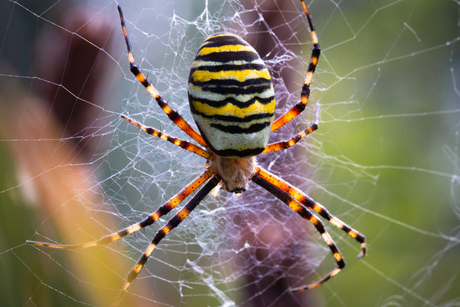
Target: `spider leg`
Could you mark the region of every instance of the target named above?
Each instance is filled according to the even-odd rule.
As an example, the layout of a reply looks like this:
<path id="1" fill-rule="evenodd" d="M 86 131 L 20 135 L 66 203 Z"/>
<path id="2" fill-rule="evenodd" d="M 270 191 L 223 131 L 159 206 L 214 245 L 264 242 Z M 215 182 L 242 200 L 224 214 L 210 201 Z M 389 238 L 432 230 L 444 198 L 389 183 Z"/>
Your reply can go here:
<path id="1" fill-rule="evenodd" d="M 256 169 L 257 176 L 267 181 L 271 184 L 279 189 L 284 191 L 294 198 L 296 200 L 307 207 L 307 208 L 315 210 L 319 214 L 325 219 L 327 219 L 330 223 L 339 228 L 345 232 L 355 240 L 360 243 L 361 247 L 361 252 L 358 256 L 358 258 L 362 258 L 366 255 L 367 249 L 365 241 L 365 236 L 360 233 L 349 226 L 339 219 L 330 214 L 328 210 L 324 207 L 302 192 L 296 188 L 290 185 L 283 180 L 267 171 L 261 168 Z"/>
<path id="2" fill-rule="evenodd" d="M 303 218 L 310 221 L 321 235 L 323 239 L 329 247 L 333 255 L 337 265 L 338 266 L 322 279 L 312 284 L 298 288 L 292 289 L 290 290 L 293 292 L 301 291 L 313 288 L 322 284 L 340 272 L 345 267 L 345 262 L 341 254 L 333 240 L 326 230 L 323 223 L 317 218 L 306 208 L 299 203 L 299 202 L 286 192 L 276 186 L 272 183 L 261 177 L 256 174 L 250 179 L 254 182 L 282 201 Z"/>
<path id="3" fill-rule="evenodd" d="M 176 111 L 172 109 L 166 101 L 161 97 L 156 89 L 144 76 L 135 62 L 128 37 L 125 23 L 121 7 L 118 4 L 117 8 L 118 8 L 121 24 L 125 41 L 127 47 L 129 63 L 130 63 L 130 70 L 133 74 L 139 81 L 155 99 L 164 112 L 165 112 L 170 119 L 172 121 L 193 139 L 203 146 L 207 146 L 204 141 L 201 135 L 194 130 Z"/>
<path id="4" fill-rule="evenodd" d="M 184 149 L 194 153 L 203 157 L 207 159 L 211 158 L 212 154 L 205 150 L 191 143 L 167 135 L 151 127 L 148 127 L 132 119 L 131 119 L 124 115 L 121 115 L 122 118 L 135 125 L 149 134 L 163 139 L 168 141 Z"/>
<path id="5" fill-rule="evenodd" d="M 272 132 L 278 129 L 283 126 L 294 118 L 302 112 L 305 108 L 307 104 L 310 94 L 310 86 L 319 58 L 321 52 L 317 35 L 312 21 L 305 4 L 303 0 L 301 0 L 302 5 L 308 21 L 310 29 L 313 42 L 313 48 L 309 65 L 307 73 L 301 93 L 301 101 L 299 102 L 292 108 L 282 116 L 273 122 L 272 128 Z"/>
<path id="6" fill-rule="evenodd" d="M 162 216 L 168 213 L 189 195 L 192 193 L 210 178 L 215 172 L 214 166 L 210 166 L 206 171 L 199 176 L 173 197 L 166 203 L 157 209 L 156 211 L 140 222 L 132 225 L 122 230 L 104 237 L 98 240 L 92 242 L 72 245 L 59 245 L 41 242 L 31 241 L 26 241 L 29 244 L 48 247 L 62 249 L 85 248 L 109 243 L 117 240 L 152 224 Z"/>
<path id="7" fill-rule="evenodd" d="M 316 104 L 315 109 L 314 122 L 306 129 L 295 136 L 289 140 L 270 144 L 268 144 L 264 151 L 262 153 L 277 151 L 286 149 L 292 146 L 297 143 L 301 139 L 307 135 L 318 129 L 319 115 L 319 104 Z"/>
<path id="8" fill-rule="evenodd" d="M 168 221 L 167 225 L 163 226 L 157 233 L 146 250 L 145 252 L 129 274 L 120 294 L 119 295 L 114 305 L 115 306 L 120 302 L 130 284 L 134 281 L 159 242 L 172 230 L 180 224 L 189 214 L 202 200 L 220 181 L 220 178 L 215 175 L 194 195 L 194 196 L 175 216 Z"/>

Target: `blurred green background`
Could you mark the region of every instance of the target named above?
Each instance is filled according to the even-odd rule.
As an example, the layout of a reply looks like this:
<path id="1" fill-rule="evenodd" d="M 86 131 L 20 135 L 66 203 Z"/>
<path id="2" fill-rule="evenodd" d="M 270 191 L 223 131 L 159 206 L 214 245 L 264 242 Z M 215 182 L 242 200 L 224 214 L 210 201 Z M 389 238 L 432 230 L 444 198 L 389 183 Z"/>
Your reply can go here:
<path id="1" fill-rule="evenodd" d="M 447 0 L 377 1 L 315 1 L 307 4 L 314 21 L 323 51 L 313 83 L 311 107 L 316 101 L 321 104 L 320 129 L 308 140 L 315 148 L 299 147 L 295 156 L 309 155 L 308 164 L 314 171 L 315 184 L 310 194 L 341 219 L 365 234 L 369 247 L 369 256 L 358 261 L 355 257 L 359 249 L 358 244 L 326 224 L 348 264 L 341 274 L 313 291 L 310 306 L 460 306 L 460 205 L 460 179 L 459 139 L 460 126 L 459 3 Z M 139 213 L 137 196 L 108 188 L 101 194 L 105 180 L 118 169 L 130 168 L 129 151 L 125 156 L 112 153 L 111 149 L 122 147 L 126 126 L 117 117 L 136 94 L 128 95 L 134 84 L 129 74 L 114 1 L 4 1 L 0 3 L 0 106 L 2 113 L 0 128 L 0 183 L 0 306 L 105 306 L 113 301 L 124 277 L 141 253 L 132 252 L 130 262 L 118 253 L 119 245 L 85 251 L 52 251 L 25 245 L 26 240 L 46 240 L 41 234 L 59 242 L 96 238 L 121 226 L 106 216 L 122 214 L 126 208 L 116 207 L 117 212 L 105 214 L 105 206 L 88 213 L 83 203 L 129 203 L 131 218 Z M 136 3 L 122 2 L 138 60 L 147 69 L 171 66 L 162 55 L 166 52 L 174 58 L 173 46 L 152 44 L 154 40 L 171 41 L 182 33 L 161 34 L 185 20 L 194 20 L 204 11 L 205 1 L 184 2 L 146 1 Z M 158 283 L 147 278 L 134 283 L 138 296 L 127 295 L 123 304 L 208 306 L 222 306 L 215 295 L 172 299 L 177 293 L 153 289 Z M 288 89 L 297 97 L 307 66 L 299 67 L 294 61 L 287 66 L 293 73 Z M 185 59 L 177 59 L 181 81 L 185 79 L 200 37 L 193 36 L 194 42 L 181 48 L 190 49 Z M 240 7 L 260 13 L 266 18 L 276 10 L 263 8 L 272 0 L 256 5 L 248 0 Z M 312 44 L 294 41 L 288 46 L 308 60 Z M 222 1 L 209 1 L 209 12 L 215 21 L 226 13 L 220 6 Z M 302 9 L 298 0 L 273 6 L 297 14 Z M 318 276 L 329 271 L 334 260 L 327 254 L 318 271 Z M 141 87 L 134 102 L 142 101 L 145 107 L 150 99 Z M 174 98 L 174 85 L 158 87 Z M 171 127 L 160 114 L 156 127 Z M 283 299 L 266 302 L 265 306 L 283 306 Z M 299 38 L 309 33 L 292 23 Z M 240 2 L 226 2 L 224 7 L 237 8 Z M 172 188 L 164 193 L 168 199 L 178 188 Z M 155 182 L 149 182 L 151 193 L 156 194 Z M 199 163 L 192 170 L 195 176 L 202 167 Z M 182 115 L 188 112 L 187 105 L 180 105 Z M 172 11 L 180 19 L 170 22 Z M 152 148 L 161 145 L 153 140 Z"/>

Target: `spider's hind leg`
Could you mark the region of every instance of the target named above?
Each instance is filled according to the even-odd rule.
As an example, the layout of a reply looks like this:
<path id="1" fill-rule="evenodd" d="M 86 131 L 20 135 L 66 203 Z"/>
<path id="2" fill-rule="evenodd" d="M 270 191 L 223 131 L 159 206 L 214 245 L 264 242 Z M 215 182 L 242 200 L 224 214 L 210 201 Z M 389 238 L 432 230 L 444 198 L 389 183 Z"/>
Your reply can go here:
<path id="1" fill-rule="evenodd" d="M 303 112 L 308 102 L 310 95 L 310 87 L 313 77 L 316 68 L 318 63 L 321 52 L 317 35 L 312 21 L 305 4 L 303 0 L 301 0 L 302 4 L 310 29 L 313 43 L 313 47 L 307 73 L 301 93 L 301 101 L 299 102 L 287 112 L 282 116 L 273 122 L 272 128 L 272 132 L 278 129 L 286 124 Z"/>
<path id="2" fill-rule="evenodd" d="M 168 135 L 151 127 L 146 126 L 122 114 L 121 117 L 151 135 L 161 138 L 170 142 L 177 146 L 201 156 L 209 160 L 212 156 L 212 154 L 206 150 L 204 150 L 198 146 L 195 145 L 189 142 L 185 141 L 179 139 Z"/>
<path id="3" fill-rule="evenodd" d="M 167 115 L 171 121 L 172 121 L 193 139 L 197 142 L 203 146 L 207 147 L 201 135 L 192 128 L 182 117 L 178 112 L 172 109 L 169 105 L 160 95 L 157 90 L 147 79 L 142 73 L 139 68 L 135 62 L 127 32 L 123 14 L 121 7 L 118 4 L 117 8 L 118 8 L 121 25 L 127 49 L 128 54 L 128 58 L 130 66 L 130 70 L 133 74 L 152 96 L 154 97 L 158 104 Z"/>
<path id="4" fill-rule="evenodd" d="M 314 119 L 313 123 L 308 127 L 304 130 L 293 137 L 290 140 L 278 142 L 276 143 L 268 144 L 264 151 L 261 153 L 264 153 L 282 150 L 286 149 L 294 145 L 304 137 L 317 130 L 318 129 L 319 121 L 319 104 L 315 105 Z"/>

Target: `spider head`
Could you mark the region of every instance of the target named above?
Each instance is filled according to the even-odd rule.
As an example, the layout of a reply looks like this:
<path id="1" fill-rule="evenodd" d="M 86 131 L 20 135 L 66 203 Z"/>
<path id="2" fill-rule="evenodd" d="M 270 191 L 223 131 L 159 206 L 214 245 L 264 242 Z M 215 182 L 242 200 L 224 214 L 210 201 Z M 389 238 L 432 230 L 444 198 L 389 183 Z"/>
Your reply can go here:
<path id="1" fill-rule="evenodd" d="M 247 183 L 254 173 L 256 165 L 255 157 L 246 158 L 242 159 L 237 159 L 227 158 L 216 155 L 213 155 L 212 161 L 218 175 L 222 180 L 221 184 L 223 189 L 228 192 L 234 193 L 235 195 L 240 196 L 247 188 Z"/>
<path id="2" fill-rule="evenodd" d="M 237 197 L 238 195 L 238 197 L 242 195 L 242 193 L 246 191 L 246 184 L 245 187 L 237 187 L 232 190 L 229 190 L 228 185 L 225 185 L 224 183 L 224 190 L 229 191 L 227 192 L 234 193 Z"/>
<path id="3" fill-rule="evenodd" d="M 237 196 L 241 196 L 242 193 L 246 191 L 246 188 L 237 188 L 234 190 L 230 192 L 232 192 Z"/>
<path id="4" fill-rule="evenodd" d="M 237 196 L 241 196 L 242 193 L 246 191 L 247 187 L 247 178 L 245 178 L 236 174 L 236 176 L 227 176 L 227 181 L 224 181 L 224 179 L 222 179 L 222 188 L 226 191 L 232 193 L 233 193 Z"/>

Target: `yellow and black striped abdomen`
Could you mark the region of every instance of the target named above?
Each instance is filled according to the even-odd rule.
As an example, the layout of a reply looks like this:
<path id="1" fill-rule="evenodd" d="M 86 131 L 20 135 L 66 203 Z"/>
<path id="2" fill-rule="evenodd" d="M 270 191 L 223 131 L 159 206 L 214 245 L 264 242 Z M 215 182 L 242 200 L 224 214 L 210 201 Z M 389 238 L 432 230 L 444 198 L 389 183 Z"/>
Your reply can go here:
<path id="1" fill-rule="evenodd" d="M 206 143 L 217 155 L 232 158 L 242 158 L 256 155 L 263 151 L 267 145 L 271 130 L 274 115 L 275 105 L 274 90 L 269 73 L 264 63 L 253 47 L 241 38 L 235 35 L 226 33 L 208 37 L 198 51 L 191 68 L 189 79 L 189 101 L 192 114 Z"/>

